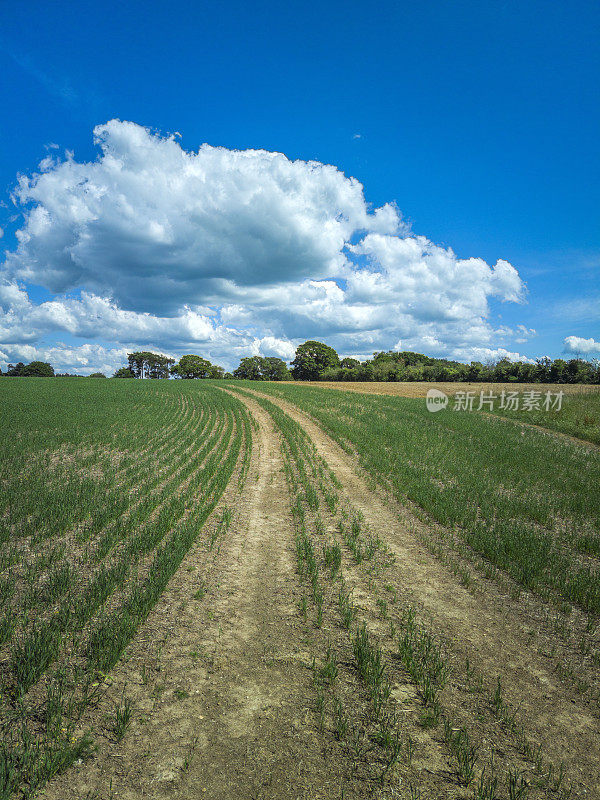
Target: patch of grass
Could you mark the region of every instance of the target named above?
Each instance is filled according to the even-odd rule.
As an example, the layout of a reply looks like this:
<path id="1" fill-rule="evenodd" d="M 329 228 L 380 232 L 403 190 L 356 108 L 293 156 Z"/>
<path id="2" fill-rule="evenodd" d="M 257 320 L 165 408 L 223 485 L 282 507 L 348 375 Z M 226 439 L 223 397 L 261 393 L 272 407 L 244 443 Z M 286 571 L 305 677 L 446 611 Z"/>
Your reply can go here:
<path id="1" fill-rule="evenodd" d="M 323 546 L 323 554 L 325 566 L 329 568 L 331 572 L 331 576 L 334 577 L 340 569 L 342 560 L 341 548 L 338 543 Z"/>
<path id="2" fill-rule="evenodd" d="M 342 447 L 355 453 L 365 471 L 387 490 L 391 490 L 402 503 L 408 499 L 462 539 L 466 545 L 527 589 L 577 605 L 590 613 L 600 614 L 600 583 L 598 566 L 581 563 L 575 541 L 593 555 L 600 535 L 600 453 L 531 428 L 508 424 L 494 416 L 448 410 L 431 415 L 422 399 L 364 395 L 309 386 L 268 384 L 260 389 L 293 402 L 311 415 Z M 365 549 L 359 540 L 360 518 L 344 524 L 342 533 L 357 562 L 365 558 Z M 600 403 L 598 394 L 565 398 L 579 404 Z M 465 571 L 463 583 L 470 585 L 472 577 Z"/>
<path id="3" fill-rule="evenodd" d="M 582 393 L 572 394 L 565 394 L 562 400 L 562 406 L 560 410 L 544 410 L 540 410 L 522 411 L 508 411 L 495 408 L 495 413 L 510 419 L 536 425 L 600 445 L 600 389 L 595 388 Z M 546 391 L 546 387 L 540 385 L 539 390 L 542 394 Z M 560 391 L 560 387 L 553 387 L 553 393 Z"/>
<path id="4" fill-rule="evenodd" d="M 124 736 L 131 721 L 132 711 L 133 707 L 130 698 L 124 697 L 122 701 L 116 709 L 115 712 L 115 716 L 112 728 L 117 741 L 120 741 Z"/>
<path id="5" fill-rule="evenodd" d="M 207 588 L 203 583 L 199 588 L 199 589 L 195 591 L 193 595 L 194 599 L 199 600 L 203 600 L 207 592 Z"/>
<path id="6" fill-rule="evenodd" d="M 162 381 L 89 381 L 63 380 L 2 382 L 3 402 L 0 443 L 0 563 L 0 640 L 7 645 L 1 683 L 0 725 L 7 733 L 0 756 L 0 798 L 16 791 L 31 792 L 89 750 L 89 737 L 77 737 L 73 730 L 87 708 L 96 702 L 107 672 L 116 663 L 197 538 L 239 464 L 242 475 L 250 460 L 251 422 L 243 404 L 212 386 Z M 128 726 L 132 708 L 126 700 L 115 710 L 114 732 L 118 739 Z M 217 518 L 216 532 L 225 533 L 232 513 L 226 508 Z"/>

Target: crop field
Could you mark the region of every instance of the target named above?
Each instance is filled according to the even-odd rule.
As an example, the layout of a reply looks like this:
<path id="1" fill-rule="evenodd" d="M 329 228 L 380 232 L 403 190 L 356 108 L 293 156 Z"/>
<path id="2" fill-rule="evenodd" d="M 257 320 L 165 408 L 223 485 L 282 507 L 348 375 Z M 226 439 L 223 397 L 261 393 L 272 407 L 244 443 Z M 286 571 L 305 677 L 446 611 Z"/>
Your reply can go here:
<path id="1" fill-rule="evenodd" d="M 422 397 L 333 390 L 325 386 L 236 381 L 13 379 L 1 381 L 0 500 L 0 798 L 39 797 L 54 800 L 128 798 L 299 798 L 329 800 L 378 798 L 490 800 L 600 798 L 600 452 L 597 433 L 600 393 L 591 391 L 568 396 L 560 413 L 428 413 Z"/>
<path id="2" fill-rule="evenodd" d="M 600 445 L 600 387 L 578 384 L 527 384 L 511 383 L 503 384 L 467 383 L 461 382 L 436 384 L 420 382 L 406 383 L 384 382 L 307 382 L 303 386 L 325 387 L 339 390 L 396 397 L 417 398 L 425 398 L 428 390 L 433 387 L 453 398 L 457 392 L 471 392 L 475 399 L 474 406 L 478 406 L 481 392 L 487 397 L 492 395 L 499 399 L 502 393 L 534 391 L 542 396 L 541 409 L 506 411 L 501 411 L 496 400 L 496 413 L 531 424 L 535 424 Z M 546 411 L 543 407 L 543 396 L 549 390 L 553 396 L 562 391 L 564 397 L 559 410 L 553 409 Z"/>
<path id="3" fill-rule="evenodd" d="M 113 382 L 100 388 L 87 383 L 39 381 L 34 385 L 2 385 L 1 532 L 2 604 L 0 630 L 2 653 L 2 723 L 4 735 L 1 754 L 2 797 L 9 797 L 18 786 L 30 792 L 58 770 L 84 755 L 90 747 L 89 736 L 76 733 L 77 721 L 97 697 L 98 677 L 113 667 L 189 549 L 230 480 L 241 453 L 249 453 L 249 421 L 241 405 L 213 388 L 200 393 L 175 385 L 151 387 Z M 118 708 L 116 722 L 128 711 Z"/>
<path id="4" fill-rule="evenodd" d="M 451 395 L 459 391 L 474 391 L 478 394 L 480 390 L 499 392 L 503 389 L 508 391 L 532 389 L 537 390 L 543 390 L 550 389 L 554 391 L 562 390 L 566 395 L 573 396 L 594 394 L 599 391 L 598 386 L 583 384 L 571 384 L 509 383 L 460 382 L 398 381 L 303 381 L 302 386 L 311 386 L 370 394 L 386 395 L 413 398 L 425 398 L 429 389 L 433 387 L 440 389 Z M 280 385 L 299 385 L 284 380 Z"/>

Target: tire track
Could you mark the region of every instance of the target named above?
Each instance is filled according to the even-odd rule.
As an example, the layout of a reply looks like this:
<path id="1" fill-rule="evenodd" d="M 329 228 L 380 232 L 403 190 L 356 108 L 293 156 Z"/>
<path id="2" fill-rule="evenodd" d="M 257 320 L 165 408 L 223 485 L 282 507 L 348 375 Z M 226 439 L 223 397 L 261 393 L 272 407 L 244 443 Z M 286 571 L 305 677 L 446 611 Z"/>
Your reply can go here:
<path id="1" fill-rule="evenodd" d="M 598 771 L 600 760 L 600 726 L 597 716 L 575 695 L 567 691 L 545 658 L 528 645 L 525 631 L 513 609 L 507 604 L 500 606 L 494 597 L 484 592 L 474 596 L 420 544 L 410 527 L 424 524 L 412 517 L 408 511 L 387 503 L 370 488 L 353 459 L 308 416 L 291 403 L 255 390 L 246 391 L 273 402 L 301 425 L 357 510 L 361 511 L 369 528 L 378 535 L 396 557 L 396 565 L 390 573 L 400 591 L 413 597 L 423 608 L 452 650 L 456 663 L 470 661 L 492 686 L 500 674 L 506 698 L 526 722 L 527 731 L 556 765 L 564 761 L 570 779 L 588 796 L 600 797 L 600 779 Z"/>
<path id="2" fill-rule="evenodd" d="M 139 677 L 134 699 L 136 711 L 129 733 L 121 742 L 103 746 L 97 759 L 59 778 L 41 795 L 49 800 L 120 797 L 124 800 L 203 797 L 219 800 L 235 798 L 338 798 L 340 781 L 337 768 L 328 762 L 312 708 L 312 674 L 309 668 L 313 643 L 311 630 L 300 620 L 297 604 L 301 594 L 295 572 L 292 522 L 278 434 L 269 416 L 253 400 L 242 399 L 258 424 L 251 465 L 242 495 L 238 496 L 232 479 L 224 503 L 236 506 L 234 521 L 221 542 L 213 567 L 198 581 L 203 556 L 197 547 L 189 554 L 132 646 L 131 660 L 145 639 L 160 643 L 151 681 L 146 684 Z M 122 662 L 114 678 L 121 685 L 137 676 Z"/>

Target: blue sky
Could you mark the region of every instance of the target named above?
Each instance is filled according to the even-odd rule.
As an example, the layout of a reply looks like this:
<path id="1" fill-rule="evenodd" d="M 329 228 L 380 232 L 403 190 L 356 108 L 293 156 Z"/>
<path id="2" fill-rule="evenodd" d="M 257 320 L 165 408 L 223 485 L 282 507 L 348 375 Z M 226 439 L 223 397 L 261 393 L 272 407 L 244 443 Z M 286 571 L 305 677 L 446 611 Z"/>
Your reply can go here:
<path id="1" fill-rule="evenodd" d="M 493 358 L 506 352 L 533 358 L 570 349 L 591 357 L 600 355 L 599 135 L 600 131 L 600 8 L 593 2 L 337 3 L 305 4 L 255 3 L 201 4 L 177 2 L 0 4 L 0 223 L 6 253 L 0 295 L 0 363 L 45 355 L 62 368 L 82 372 L 119 363 L 126 349 L 143 344 L 174 353 L 201 352 L 230 367 L 252 352 L 287 356 L 306 337 L 324 338 L 343 352 L 362 355 L 398 346 L 467 360 Z M 194 167 L 212 183 L 205 191 L 177 180 L 181 154 L 196 152 L 203 143 L 226 150 L 205 152 Z M 69 215 L 81 178 L 108 194 L 79 220 Z M 287 163 L 249 156 L 241 172 L 235 150 L 284 153 Z M 32 177 L 46 157 L 53 157 L 14 203 L 10 198 L 19 174 Z M 124 232 L 114 211 L 122 200 L 131 211 L 130 228 Z M 113 184 L 107 170 L 110 157 L 124 165 L 125 177 Z M 301 163 L 315 161 L 338 168 L 335 176 Z M 141 127 L 114 125 L 94 136 L 93 130 L 115 119 Z M 352 176 L 365 188 L 362 200 L 347 183 Z M 36 208 L 45 214 L 44 230 L 30 214 Z M 238 187 L 250 208 L 240 206 L 233 187 Z M 351 222 L 334 230 L 341 216 Z"/>

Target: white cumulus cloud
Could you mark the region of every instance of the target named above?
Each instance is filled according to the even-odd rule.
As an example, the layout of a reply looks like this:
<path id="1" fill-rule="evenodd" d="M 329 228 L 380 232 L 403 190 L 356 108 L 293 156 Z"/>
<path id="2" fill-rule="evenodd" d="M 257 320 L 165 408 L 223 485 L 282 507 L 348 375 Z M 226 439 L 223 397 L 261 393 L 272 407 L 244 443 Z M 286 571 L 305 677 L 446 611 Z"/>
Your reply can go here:
<path id="1" fill-rule="evenodd" d="M 101 157 L 93 163 L 77 163 L 72 157 L 60 162 L 48 156 L 41 164 L 41 171 L 30 177 L 22 176 L 13 196 L 22 205 L 32 204 L 19 235 L 19 248 L 8 256 L 7 268 L 14 277 L 40 284 L 59 294 L 83 286 L 101 294 L 108 294 L 126 308 L 171 311 L 185 303 L 219 302 L 231 296 L 234 287 L 257 286 L 334 275 L 346 266 L 345 245 L 355 230 L 394 232 L 401 226 L 397 211 L 391 204 L 371 211 L 365 201 L 362 184 L 331 166 L 315 162 L 291 161 L 281 154 L 257 150 L 237 151 L 203 145 L 197 153 L 186 153 L 172 135 L 164 139 L 135 124 L 114 120 L 95 128 L 95 138 L 101 149 Z"/>
<path id="2" fill-rule="evenodd" d="M 490 323 L 491 301 L 521 303 L 526 290 L 515 267 L 500 258 L 493 266 L 478 258 L 462 258 L 407 229 L 394 202 L 374 209 L 366 202 L 362 185 L 334 167 L 317 162 L 292 161 L 282 154 L 258 150 L 236 151 L 204 145 L 195 153 L 182 149 L 176 134 L 164 137 L 134 123 L 112 120 L 93 131 L 100 153 L 94 162 L 78 162 L 70 152 L 61 160 L 55 150 L 44 158 L 35 174 L 20 177 L 12 198 L 23 215 L 16 248 L 6 254 L 0 285 L 0 350 L 14 359 L 14 347 L 42 347 L 45 338 L 67 334 L 96 348 L 112 341 L 114 353 L 133 346 L 155 347 L 175 353 L 200 352 L 232 368 L 241 356 L 258 353 L 291 358 L 298 343 L 308 338 L 324 338 L 342 353 L 370 354 L 402 340 L 403 347 L 467 360 L 481 353 L 504 353 L 505 342 L 526 335 L 523 325 L 515 331 Z M 28 297 L 27 283 L 43 286 L 55 297 L 37 304 Z M 103 359 L 102 352 L 91 350 L 89 358 Z"/>
<path id="3" fill-rule="evenodd" d="M 600 353 L 600 341 L 597 341 L 592 338 L 587 339 L 575 336 L 567 336 L 564 340 L 564 350 L 566 353 L 577 354 L 585 354 Z"/>

